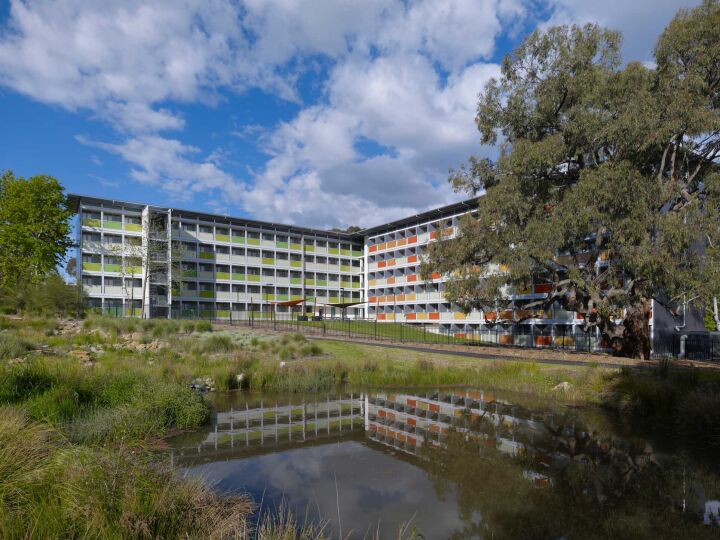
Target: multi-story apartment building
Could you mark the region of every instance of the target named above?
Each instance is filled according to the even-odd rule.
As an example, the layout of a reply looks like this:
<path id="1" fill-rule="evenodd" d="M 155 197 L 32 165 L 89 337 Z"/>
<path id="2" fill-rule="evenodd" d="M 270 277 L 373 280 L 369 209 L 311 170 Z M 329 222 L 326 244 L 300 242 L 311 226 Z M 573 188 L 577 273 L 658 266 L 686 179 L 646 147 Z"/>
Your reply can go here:
<path id="1" fill-rule="evenodd" d="M 400 322 L 424 327 L 428 331 L 519 346 L 552 346 L 573 347 L 582 340 L 582 349 L 605 349 L 597 333 L 582 333 L 583 315 L 554 306 L 543 311 L 531 306 L 547 296 L 553 285 L 540 279 L 524 290 L 507 290 L 513 307 L 464 313 L 444 297 L 446 277 L 434 272 L 426 281 L 419 274 L 427 244 L 457 234 L 460 218 L 477 210 L 472 199 L 354 233 L 337 232 L 82 196 L 70 196 L 78 214 L 78 280 L 83 286 L 92 307 L 117 315 L 141 315 L 156 317 L 196 317 L 239 320 L 249 317 L 305 315 L 328 317 L 366 318 L 380 322 Z M 670 333 L 676 323 L 659 304 L 653 303 L 651 326 L 654 344 Z M 599 271 L 612 261 L 604 254 L 596 264 Z M 688 331 L 700 324 L 693 318 L 684 322 Z M 503 272 L 499 267 L 488 271 Z"/>

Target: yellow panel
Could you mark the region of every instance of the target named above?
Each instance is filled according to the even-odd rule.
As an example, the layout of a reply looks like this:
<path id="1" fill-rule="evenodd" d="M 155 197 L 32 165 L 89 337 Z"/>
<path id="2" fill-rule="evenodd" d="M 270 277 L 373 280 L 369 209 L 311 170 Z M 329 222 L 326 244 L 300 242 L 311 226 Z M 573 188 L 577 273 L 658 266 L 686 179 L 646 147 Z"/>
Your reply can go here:
<path id="1" fill-rule="evenodd" d="M 456 313 L 458 312 L 454 313 L 454 319 L 459 320 L 461 320 L 466 319 L 466 315 L 463 313 Z"/>
<path id="2" fill-rule="evenodd" d="M 426 313 L 418 313 L 417 315 L 417 319 L 420 320 L 427 320 L 428 318 L 428 314 Z"/>

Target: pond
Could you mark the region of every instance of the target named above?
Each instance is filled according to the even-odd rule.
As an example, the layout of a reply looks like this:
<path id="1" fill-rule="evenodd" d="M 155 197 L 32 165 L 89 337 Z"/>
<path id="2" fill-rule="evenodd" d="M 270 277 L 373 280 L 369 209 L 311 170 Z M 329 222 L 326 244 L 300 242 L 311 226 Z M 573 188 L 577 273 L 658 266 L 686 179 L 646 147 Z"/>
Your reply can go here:
<path id="1" fill-rule="evenodd" d="M 206 429 L 172 438 L 170 459 L 184 474 L 203 477 L 224 494 L 249 494 L 264 510 L 287 506 L 298 515 L 326 523 L 325 531 L 332 537 L 369 538 L 397 538 L 401 528 L 407 538 L 666 538 L 718 536 L 720 487 L 716 455 L 712 450 L 688 452 L 668 434 L 639 436 L 637 429 L 594 409 L 575 409 L 479 389 L 444 389 L 434 390 L 373 390 L 311 395 L 255 395 L 247 392 L 215 395 L 213 421 Z"/>

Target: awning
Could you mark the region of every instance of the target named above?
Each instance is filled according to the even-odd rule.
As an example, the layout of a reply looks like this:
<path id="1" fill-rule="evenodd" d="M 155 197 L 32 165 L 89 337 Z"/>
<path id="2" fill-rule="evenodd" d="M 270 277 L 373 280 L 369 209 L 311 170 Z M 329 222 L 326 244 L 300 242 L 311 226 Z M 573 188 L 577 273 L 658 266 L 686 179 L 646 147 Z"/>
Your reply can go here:
<path id="1" fill-rule="evenodd" d="M 269 303 L 272 305 L 283 306 L 295 306 L 300 304 L 304 302 L 304 300 L 300 299 L 299 300 L 295 300 L 278 302 L 273 302 Z"/>

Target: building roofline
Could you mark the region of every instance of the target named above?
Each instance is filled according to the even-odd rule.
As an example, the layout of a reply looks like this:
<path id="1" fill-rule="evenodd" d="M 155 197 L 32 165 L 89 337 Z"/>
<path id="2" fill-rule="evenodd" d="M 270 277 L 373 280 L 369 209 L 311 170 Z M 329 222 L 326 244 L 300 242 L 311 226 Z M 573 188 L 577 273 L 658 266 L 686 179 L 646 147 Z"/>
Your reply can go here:
<path id="1" fill-rule="evenodd" d="M 410 225 L 419 221 L 431 220 L 446 217 L 462 211 L 468 211 L 477 207 L 478 198 L 476 197 L 433 209 L 400 219 L 395 221 L 361 230 L 357 234 L 364 236 L 370 236 L 397 229 Z"/>
<path id="2" fill-rule="evenodd" d="M 75 211 L 77 211 L 82 200 L 93 201 L 132 206 L 142 209 L 147 206 L 163 210 L 170 210 L 198 218 L 205 218 L 211 220 L 223 219 L 230 224 L 257 226 L 259 228 L 268 228 L 290 233 L 295 232 L 308 234 L 329 236 L 348 241 L 361 240 L 365 237 L 379 234 L 404 227 L 420 221 L 442 218 L 459 212 L 471 210 L 477 206 L 477 198 L 473 198 L 423 212 L 384 224 L 371 227 L 352 233 L 343 232 L 277 223 L 251 219 L 178 208 L 140 203 L 111 198 L 69 193 L 68 200 Z"/>
<path id="3" fill-rule="evenodd" d="M 323 229 L 284 224 L 219 214 L 215 214 L 193 210 L 171 207 L 139 203 L 117 199 L 83 195 L 70 193 L 67 198 L 73 209 L 77 211 L 81 201 L 98 201 L 137 207 L 141 209 L 146 206 L 162 210 L 168 210 L 189 215 L 187 217 L 206 218 L 212 221 L 220 219 L 227 221 L 229 225 L 250 225 L 289 233 L 293 232 L 334 237 L 349 241 L 362 239 L 362 233 L 348 233 Z"/>

